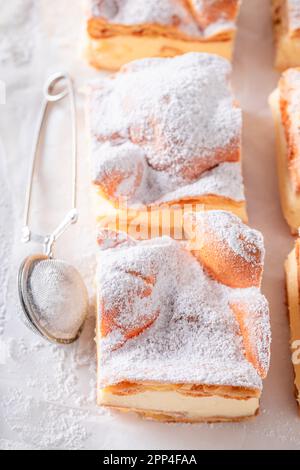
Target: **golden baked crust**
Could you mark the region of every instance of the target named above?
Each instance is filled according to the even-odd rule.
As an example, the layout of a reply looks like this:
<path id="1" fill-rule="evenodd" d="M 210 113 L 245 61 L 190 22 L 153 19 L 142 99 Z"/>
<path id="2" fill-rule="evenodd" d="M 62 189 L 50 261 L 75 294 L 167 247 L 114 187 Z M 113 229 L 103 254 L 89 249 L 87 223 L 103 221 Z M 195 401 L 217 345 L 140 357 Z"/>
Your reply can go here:
<path id="1" fill-rule="evenodd" d="M 219 416 L 214 416 L 207 418 L 193 418 L 195 419 L 186 418 L 183 413 L 170 413 L 168 414 L 157 411 L 158 412 L 153 411 L 129 408 L 125 408 L 113 406 L 102 405 L 116 411 L 119 411 L 124 413 L 133 412 L 142 418 L 148 420 L 161 422 L 168 423 L 187 423 L 185 424 L 194 423 L 211 423 L 234 422 L 242 422 L 247 421 L 256 417 L 259 413 L 259 408 L 254 415 L 240 417 L 230 418 Z"/>
<path id="2" fill-rule="evenodd" d="M 181 40 L 187 42 L 194 42 L 195 38 L 181 32 L 176 28 L 172 26 L 162 26 L 155 24 L 119 25 L 121 24 L 109 24 L 104 20 L 100 18 L 90 18 L 88 21 L 87 30 L 89 37 L 94 40 L 105 38 L 109 38 L 114 36 L 131 35 L 142 38 L 145 37 L 165 37 L 165 38 Z M 201 37 L 201 42 L 211 42 L 212 40 L 227 41 L 232 39 L 234 35 L 234 31 L 229 31 L 216 34 L 212 37 Z"/>
<path id="3" fill-rule="evenodd" d="M 193 254 L 202 264 L 209 273 L 220 282 L 228 286 L 235 288 L 260 287 L 263 270 L 264 252 L 262 244 L 259 243 L 256 235 L 256 231 L 253 232 L 238 219 L 229 212 L 224 212 L 220 218 L 220 225 L 217 216 L 221 212 L 214 211 L 206 214 L 195 214 L 187 215 L 186 219 L 192 229 L 192 233 L 188 240 L 188 245 Z M 235 252 L 237 246 L 233 246 L 232 241 L 238 232 L 238 236 L 237 240 L 240 247 L 240 254 Z M 227 222 L 226 239 L 224 236 L 224 227 Z"/>
<path id="4" fill-rule="evenodd" d="M 206 397 L 219 396 L 225 398 L 231 398 L 239 400 L 244 400 L 255 397 L 260 398 L 260 390 L 243 387 L 225 386 L 220 385 L 194 384 L 165 384 L 150 382 L 120 382 L 118 384 L 106 387 L 106 391 L 116 395 L 124 396 L 153 390 L 158 391 L 175 391 L 183 395 L 195 397 Z"/>

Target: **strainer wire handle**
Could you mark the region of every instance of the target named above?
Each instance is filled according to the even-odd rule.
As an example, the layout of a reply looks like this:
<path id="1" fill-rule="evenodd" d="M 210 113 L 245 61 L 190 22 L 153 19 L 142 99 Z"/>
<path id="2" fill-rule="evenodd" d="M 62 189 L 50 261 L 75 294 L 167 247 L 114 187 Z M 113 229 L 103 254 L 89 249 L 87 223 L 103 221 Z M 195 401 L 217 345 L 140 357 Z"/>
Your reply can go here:
<path id="1" fill-rule="evenodd" d="M 27 189 L 25 199 L 24 224 L 22 241 L 27 242 L 34 238 L 35 240 L 43 243 L 45 247 L 45 251 L 47 255 L 51 255 L 51 249 L 53 244 L 62 233 L 72 224 L 76 222 L 78 216 L 76 207 L 77 199 L 77 137 L 76 114 L 75 94 L 72 79 L 67 73 L 57 73 L 50 76 L 47 81 L 44 88 L 44 98 L 38 120 L 34 137 L 29 169 Z M 37 159 L 37 152 L 40 141 L 42 129 L 44 124 L 46 113 L 49 103 L 54 103 L 59 101 L 67 96 L 69 96 L 70 104 L 71 121 L 72 143 L 72 180 L 71 209 L 70 211 L 52 234 L 44 237 L 32 234 L 29 225 L 29 220 L 32 196 L 33 178 L 35 171 Z M 67 86 L 61 91 L 56 93 L 54 92 L 56 85 L 60 82 L 65 82 Z"/>

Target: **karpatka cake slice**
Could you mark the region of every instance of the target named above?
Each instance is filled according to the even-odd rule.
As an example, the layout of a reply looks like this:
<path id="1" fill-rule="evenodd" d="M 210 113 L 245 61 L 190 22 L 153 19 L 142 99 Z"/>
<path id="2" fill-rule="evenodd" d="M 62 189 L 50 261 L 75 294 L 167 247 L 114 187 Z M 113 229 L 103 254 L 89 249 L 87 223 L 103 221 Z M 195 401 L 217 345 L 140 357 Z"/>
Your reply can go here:
<path id="1" fill-rule="evenodd" d="M 124 233 L 101 230 L 98 239 L 100 247 L 96 280 L 98 292 L 97 335 L 98 369 L 98 404 L 124 411 L 134 411 L 144 417 L 164 421 L 189 422 L 240 421 L 258 414 L 263 379 L 268 372 L 270 353 L 270 329 L 268 304 L 260 289 L 264 258 L 263 238 L 261 234 L 245 225 L 233 214 L 223 211 L 211 211 L 186 215 L 188 243 L 165 237 L 142 241 L 134 240 Z"/>
<path id="2" fill-rule="evenodd" d="M 270 104 L 275 122 L 279 185 L 282 209 L 286 220 L 290 227 L 293 234 L 296 234 L 300 225 L 300 111 L 300 68 L 290 69 L 283 73 L 277 88 L 270 97 Z"/>
<path id="3" fill-rule="evenodd" d="M 88 117 L 91 144 L 93 181 L 98 222 L 106 226 L 118 219 L 118 229 L 127 231 L 131 221 L 145 227 L 159 225 L 165 213 L 171 218 L 171 225 L 182 225 L 182 212 L 187 204 L 189 210 L 202 210 L 219 209 L 232 211 L 247 222 L 245 198 L 241 170 L 241 140 L 242 118 L 241 110 L 234 99 L 230 85 L 231 66 L 226 60 L 214 55 L 192 53 L 174 58 L 166 59 L 159 58 L 136 61 L 124 66 L 118 74 L 97 80 L 92 86 L 89 94 Z M 159 222 L 148 221 L 153 215 Z"/>
<path id="4" fill-rule="evenodd" d="M 189 52 L 205 52 L 218 54 L 231 60 L 236 30 L 236 21 L 241 1 L 237 0 L 95 0 L 89 0 L 90 7 L 88 12 L 87 31 L 87 37 L 85 53 L 88 60 L 94 67 L 115 70 L 130 61 L 147 57 L 168 57 Z"/>

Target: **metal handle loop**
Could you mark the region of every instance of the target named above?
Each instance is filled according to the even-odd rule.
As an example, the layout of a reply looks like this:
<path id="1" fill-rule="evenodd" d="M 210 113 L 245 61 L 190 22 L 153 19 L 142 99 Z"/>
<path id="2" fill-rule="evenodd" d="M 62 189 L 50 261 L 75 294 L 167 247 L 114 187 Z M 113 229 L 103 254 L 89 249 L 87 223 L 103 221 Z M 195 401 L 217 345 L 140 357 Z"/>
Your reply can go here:
<path id="1" fill-rule="evenodd" d="M 44 86 L 44 101 L 42 105 L 34 137 L 29 171 L 25 202 L 24 223 L 22 233 L 22 241 L 25 243 L 33 240 L 43 242 L 47 254 L 52 253 L 52 246 L 57 239 L 71 224 L 76 223 L 78 216 L 76 208 L 77 182 L 77 133 L 75 96 L 73 84 L 71 77 L 65 73 L 55 73 L 49 77 Z M 72 184 L 71 209 L 59 225 L 59 231 L 55 230 L 52 235 L 43 236 L 32 233 L 29 227 L 29 218 L 31 205 L 33 181 L 37 158 L 37 152 L 47 109 L 49 103 L 55 103 L 65 98 L 69 96 L 70 104 L 72 143 Z M 65 83 L 65 87 L 60 92 L 55 92 L 56 87 L 60 82 Z"/>
<path id="2" fill-rule="evenodd" d="M 44 88 L 44 95 L 47 101 L 52 102 L 56 102 L 61 100 L 68 95 L 69 91 L 69 87 L 68 87 L 70 79 L 69 75 L 58 73 L 49 77 L 49 78 L 46 82 Z M 67 86 L 65 89 L 58 93 L 54 93 L 55 88 L 57 84 L 64 80 L 67 82 Z"/>

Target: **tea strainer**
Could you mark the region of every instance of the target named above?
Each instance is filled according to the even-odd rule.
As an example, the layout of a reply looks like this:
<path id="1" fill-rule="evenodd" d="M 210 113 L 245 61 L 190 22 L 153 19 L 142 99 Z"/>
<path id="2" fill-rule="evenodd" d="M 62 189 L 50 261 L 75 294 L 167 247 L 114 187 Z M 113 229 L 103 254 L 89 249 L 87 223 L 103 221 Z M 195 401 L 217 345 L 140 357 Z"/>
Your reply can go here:
<path id="1" fill-rule="evenodd" d="M 18 277 L 18 284 L 19 296 L 26 323 L 32 330 L 51 342 L 69 344 L 76 340 L 80 334 L 88 311 L 88 296 L 86 287 L 79 272 L 72 266 L 64 261 L 53 258 L 53 247 L 56 241 L 71 225 L 76 223 L 78 219 L 78 213 L 76 207 L 77 165 L 77 134 L 75 96 L 72 80 L 68 74 L 59 73 L 51 76 L 46 82 L 44 92 L 44 99 L 37 125 L 31 159 L 25 203 L 24 222 L 22 233 L 22 241 L 26 243 L 33 241 L 43 245 L 43 253 L 27 257 L 20 266 Z M 35 170 L 39 143 L 46 113 L 49 103 L 55 103 L 68 96 L 70 103 L 72 135 L 72 207 L 63 220 L 51 234 L 46 236 L 35 233 L 29 228 L 29 218 L 32 196 L 33 178 Z M 60 91 L 54 91 L 60 85 Z"/>

